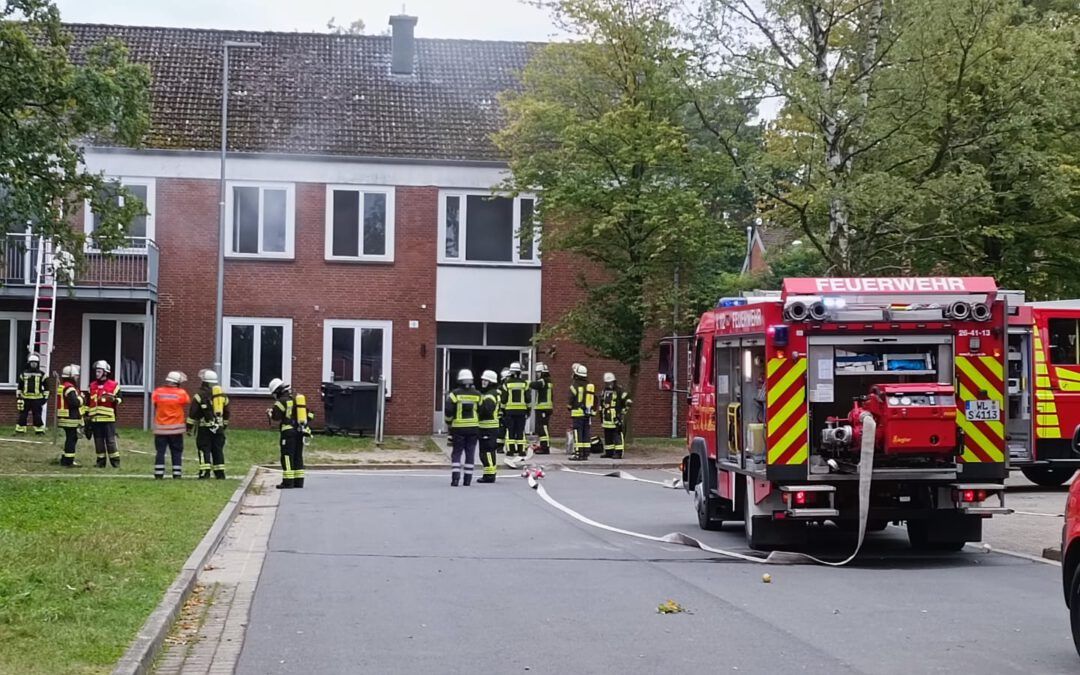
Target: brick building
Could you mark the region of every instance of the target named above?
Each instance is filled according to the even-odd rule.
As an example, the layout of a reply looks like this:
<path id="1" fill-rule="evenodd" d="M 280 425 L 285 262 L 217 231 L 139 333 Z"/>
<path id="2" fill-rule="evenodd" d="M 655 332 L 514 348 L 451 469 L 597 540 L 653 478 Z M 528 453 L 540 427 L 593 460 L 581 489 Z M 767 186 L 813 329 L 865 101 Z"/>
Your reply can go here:
<path id="1" fill-rule="evenodd" d="M 586 362 L 596 382 L 610 366 L 571 344 L 535 346 L 532 339 L 539 327 L 558 318 L 578 298 L 573 268 L 565 258 L 545 256 L 518 235 L 535 204 L 533 195 L 491 198 L 506 169 L 489 138 L 501 123 L 497 96 L 515 84 L 536 44 L 413 38 L 414 17 L 392 17 L 393 36 L 245 32 L 71 24 L 77 54 L 105 37 L 119 38 L 152 72 L 152 128 L 142 149 L 88 146 L 86 164 L 143 195 L 150 214 L 132 225 L 130 246 L 108 257 L 88 252 L 89 265 L 59 302 L 53 365 L 81 363 L 85 384 L 91 362 L 103 357 L 113 364 L 126 394 L 121 421 L 136 425 L 144 420 L 146 393 L 171 369 L 193 374 L 214 362 L 216 267 L 218 244 L 223 41 L 257 42 L 260 46 L 230 50 L 229 142 L 225 173 L 226 243 L 222 372 L 239 424 L 265 425 L 266 383 L 279 375 L 312 397 L 324 381 L 387 381 L 386 430 L 394 434 L 423 434 L 442 427 L 441 401 L 452 373 L 462 367 L 498 369 L 514 360 L 550 363 L 560 405 L 573 361 Z M 4 247 L 6 284 L 0 292 L 0 346 L 6 345 L 7 359 L 0 358 L 0 389 L 11 390 L 27 344 L 33 287 L 33 244 L 19 234 L 8 234 Z M 656 392 L 650 364 L 644 364 L 636 405 L 635 432 L 649 436 L 671 433 L 671 396 Z M 77 221 L 90 232 L 94 215 L 86 212 Z M 10 399 L 0 409 L 6 420 L 15 414 Z"/>

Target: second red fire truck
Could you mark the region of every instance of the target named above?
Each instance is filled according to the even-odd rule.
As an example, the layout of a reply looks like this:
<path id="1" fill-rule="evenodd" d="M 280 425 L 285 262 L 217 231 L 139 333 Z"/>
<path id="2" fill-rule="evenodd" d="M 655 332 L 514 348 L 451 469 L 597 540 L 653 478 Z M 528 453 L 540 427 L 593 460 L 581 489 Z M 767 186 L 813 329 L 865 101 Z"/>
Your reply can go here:
<path id="1" fill-rule="evenodd" d="M 1007 307 L 992 278 L 836 278 L 786 279 L 780 292 L 723 300 L 702 316 L 689 349 L 688 455 L 684 462 L 684 486 L 693 493 L 700 527 L 715 530 L 725 521 L 743 521 L 748 545 L 759 550 L 804 544 L 812 523 L 830 521 L 848 529 L 858 528 L 860 463 L 872 446 L 868 515 L 868 529 L 882 529 L 890 522 L 905 522 L 913 547 L 958 550 L 966 542 L 980 540 L 983 519 L 1005 512 L 1003 483 L 1008 471 L 1006 384 Z M 660 387 L 672 390 L 681 339 L 661 343 Z"/>

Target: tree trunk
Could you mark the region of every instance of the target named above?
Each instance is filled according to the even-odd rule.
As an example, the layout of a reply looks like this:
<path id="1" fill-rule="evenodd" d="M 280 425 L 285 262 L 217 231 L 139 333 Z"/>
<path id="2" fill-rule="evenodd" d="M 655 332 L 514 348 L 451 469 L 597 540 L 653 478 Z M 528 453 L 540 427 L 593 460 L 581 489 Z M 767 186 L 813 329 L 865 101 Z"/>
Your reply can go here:
<path id="1" fill-rule="evenodd" d="M 629 365 L 628 387 L 627 391 L 629 392 L 631 399 L 635 398 L 637 394 L 637 386 L 640 376 L 640 361 Z M 634 407 L 632 405 L 625 415 L 624 422 L 624 445 L 628 444 L 632 438 L 632 420 Z"/>

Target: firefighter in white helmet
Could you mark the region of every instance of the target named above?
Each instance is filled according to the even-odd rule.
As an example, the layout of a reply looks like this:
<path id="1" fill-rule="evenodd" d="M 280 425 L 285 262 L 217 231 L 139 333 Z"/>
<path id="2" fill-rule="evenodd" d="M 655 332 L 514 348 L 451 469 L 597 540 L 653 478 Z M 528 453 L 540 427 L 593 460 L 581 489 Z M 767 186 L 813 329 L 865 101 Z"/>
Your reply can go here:
<path id="1" fill-rule="evenodd" d="M 87 415 L 88 424 L 86 432 L 87 438 L 94 437 L 97 467 L 106 467 L 106 455 L 112 467 L 119 468 L 120 460 L 117 444 L 116 424 L 118 406 L 122 401 L 119 383 L 111 377 L 111 366 L 107 361 L 99 360 L 93 364 L 94 379 L 90 382 Z"/>
<path id="2" fill-rule="evenodd" d="M 311 437 L 310 425 L 315 417 L 307 410 L 306 397 L 302 394 L 292 392 L 291 387 L 280 378 L 273 378 L 268 385 L 269 392 L 275 401 L 273 407 L 267 410 L 270 420 L 279 425 L 279 441 L 283 479 L 276 487 L 280 489 L 303 488 L 305 476 L 303 453 L 304 446 Z"/>
<path id="3" fill-rule="evenodd" d="M 159 480 L 164 478 L 166 450 L 170 455 L 173 479 L 180 479 L 182 475 L 182 460 L 185 429 L 185 410 L 190 401 L 190 395 L 180 386 L 188 379 L 181 371 L 170 371 L 166 376 L 164 385 L 154 389 L 151 398 L 154 408 L 153 430 L 155 451 L 154 477 Z"/>
<path id="4" fill-rule="evenodd" d="M 535 454 L 550 454 L 550 421 L 553 411 L 553 385 L 551 381 L 549 369 L 546 364 L 539 362 L 535 366 L 535 377 L 529 386 L 533 393 L 535 404 L 535 417 L 536 431 L 538 438 L 538 447 Z"/>
<path id="5" fill-rule="evenodd" d="M 210 369 L 203 369 L 199 373 L 201 383 L 200 388 L 192 398 L 191 405 L 186 423 L 189 432 L 194 432 L 199 460 L 199 479 L 209 479 L 212 471 L 215 479 L 222 479 L 226 477 L 225 470 L 224 449 L 226 441 L 225 433 L 230 419 L 230 404 L 229 399 L 220 385 L 219 378 L 216 372 Z"/>
<path id="6" fill-rule="evenodd" d="M 61 465 L 67 467 L 79 466 L 75 460 L 79 433 L 80 429 L 83 425 L 84 407 L 84 402 L 78 387 L 78 381 L 80 374 L 80 369 L 78 365 L 71 364 L 66 366 L 62 369 L 57 400 L 57 425 L 64 430 L 65 438 L 61 461 Z"/>
<path id="7" fill-rule="evenodd" d="M 496 451 L 499 454 L 503 454 L 507 443 L 507 435 L 506 412 L 504 407 L 502 406 L 503 388 L 510 376 L 510 368 L 503 368 L 500 372 L 499 381 L 499 385 L 497 389 L 500 400 L 499 417 L 499 427 L 497 436 Z"/>
<path id="8" fill-rule="evenodd" d="M 481 394 L 474 386 L 473 375 L 470 370 L 464 369 L 458 372 L 456 387 L 447 396 L 444 407 L 444 417 L 453 442 L 451 486 L 458 486 L 460 481 L 465 487 L 471 484 L 479 432 L 479 411 L 481 400 Z"/>
<path id="9" fill-rule="evenodd" d="M 498 388 L 498 376 L 493 370 L 486 370 L 482 373 L 480 390 L 481 398 L 479 409 L 479 448 L 480 456 L 483 467 L 483 474 L 478 483 L 494 483 L 497 475 L 497 457 L 496 448 L 499 429 L 500 405 L 500 398 Z"/>
<path id="10" fill-rule="evenodd" d="M 47 374 L 42 371 L 40 364 L 40 357 L 34 353 L 30 353 L 25 368 L 18 378 L 17 385 L 17 401 L 18 419 L 15 429 L 16 434 L 26 433 L 28 423 L 34 426 L 35 435 L 43 435 L 47 429 L 44 417 L 44 407 L 49 395 Z"/>
<path id="11" fill-rule="evenodd" d="M 605 458 L 622 459 L 624 451 L 625 417 L 632 402 L 628 394 L 619 384 L 614 374 L 610 372 L 606 372 L 603 377 L 604 385 L 600 398 L 601 418 L 604 435 L 603 445 Z"/>
<path id="12" fill-rule="evenodd" d="M 502 398 L 501 405 L 505 411 L 507 446 L 506 452 L 507 456 L 526 457 L 526 446 L 525 429 L 530 408 L 531 400 L 529 387 L 522 375 L 522 365 L 518 362 L 512 362 L 509 368 L 510 373 L 508 378 L 502 387 Z"/>
<path id="13" fill-rule="evenodd" d="M 572 367 L 572 382 L 567 406 L 570 412 L 573 428 L 573 452 L 569 458 L 573 461 L 584 461 L 588 459 L 591 443 L 591 418 L 594 413 L 595 399 L 595 390 L 594 385 L 588 382 L 588 370 L 583 364 L 575 363 Z"/>

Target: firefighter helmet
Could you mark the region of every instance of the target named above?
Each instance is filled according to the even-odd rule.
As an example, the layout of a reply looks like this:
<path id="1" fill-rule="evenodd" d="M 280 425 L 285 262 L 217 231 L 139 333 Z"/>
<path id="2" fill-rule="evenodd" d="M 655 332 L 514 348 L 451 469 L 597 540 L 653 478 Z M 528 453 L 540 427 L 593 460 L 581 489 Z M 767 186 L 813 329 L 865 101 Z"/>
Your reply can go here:
<path id="1" fill-rule="evenodd" d="M 603 381 L 606 383 L 613 383 L 617 380 L 613 372 L 605 372 L 603 376 Z"/>
<path id="2" fill-rule="evenodd" d="M 212 385 L 219 384 L 219 379 L 217 373 L 211 369 L 204 369 L 199 371 L 199 375 L 200 379 L 203 383 Z"/>
<path id="3" fill-rule="evenodd" d="M 513 374 L 518 375 L 522 373 L 522 367 L 520 362 L 512 362 L 509 367 L 509 371 Z"/>
<path id="4" fill-rule="evenodd" d="M 588 376 L 588 371 L 586 366 L 579 363 L 575 363 L 572 368 L 572 372 L 574 376 L 583 378 Z"/>
<path id="5" fill-rule="evenodd" d="M 537 362 L 535 366 L 535 372 L 539 374 L 545 374 L 549 372 L 548 366 L 542 362 Z"/>
<path id="6" fill-rule="evenodd" d="M 112 373 L 110 364 L 104 360 L 98 360 L 93 365 L 94 370 L 101 370 L 107 374 Z"/>
<path id="7" fill-rule="evenodd" d="M 469 369 L 461 369 L 458 373 L 457 377 L 457 381 L 462 384 L 466 384 L 471 385 L 474 380 L 472 371 Z"/>
<path id="8" fill-rule="evenodd" d="M 484 383 L 494 384 L 498 382 L 498 375 L 494 371 L 490 370 L 485 370 L 482 374 L 481 378 L 481 382 Z"/>
<path id="9" fill-rule="evenodd" d="M 268 388 L 271 395 L 277 395 L 279 391 L 283 391 L 288 389 L 288 384 L 284 382 L 284 380 L 280 378 L 274 378 L 268 383 Z"/>
<path id="10" fill-rule="evenodd" d="M 62 370 L 61 375 L 64 378 L 68 378 L 72 379 L 80 377 L 80 366 L 73 364 L 65 366 Z"/>
<path id="11" fill-rule="evenodd" d="M 30 353 L 27 358 L 27 363 L 30 364 L 30 363 L 39 364 L 40 362 L 40 356 L 35 353 Z"/>
<path id="12" fill-rule="evenodd" d="M 511 373 L 510 369 L 509 368 L 505 368 L 501 370 L 500 375 L 501 379 L 504 380 L 508 378 Z"/>
<path id="13" fill-rule="evenodd" d="M 183 372 L 179 371 L 170 371 L 167 375 L 165 379 L 166 384 L 180 385 L 188 379 Z"/>

